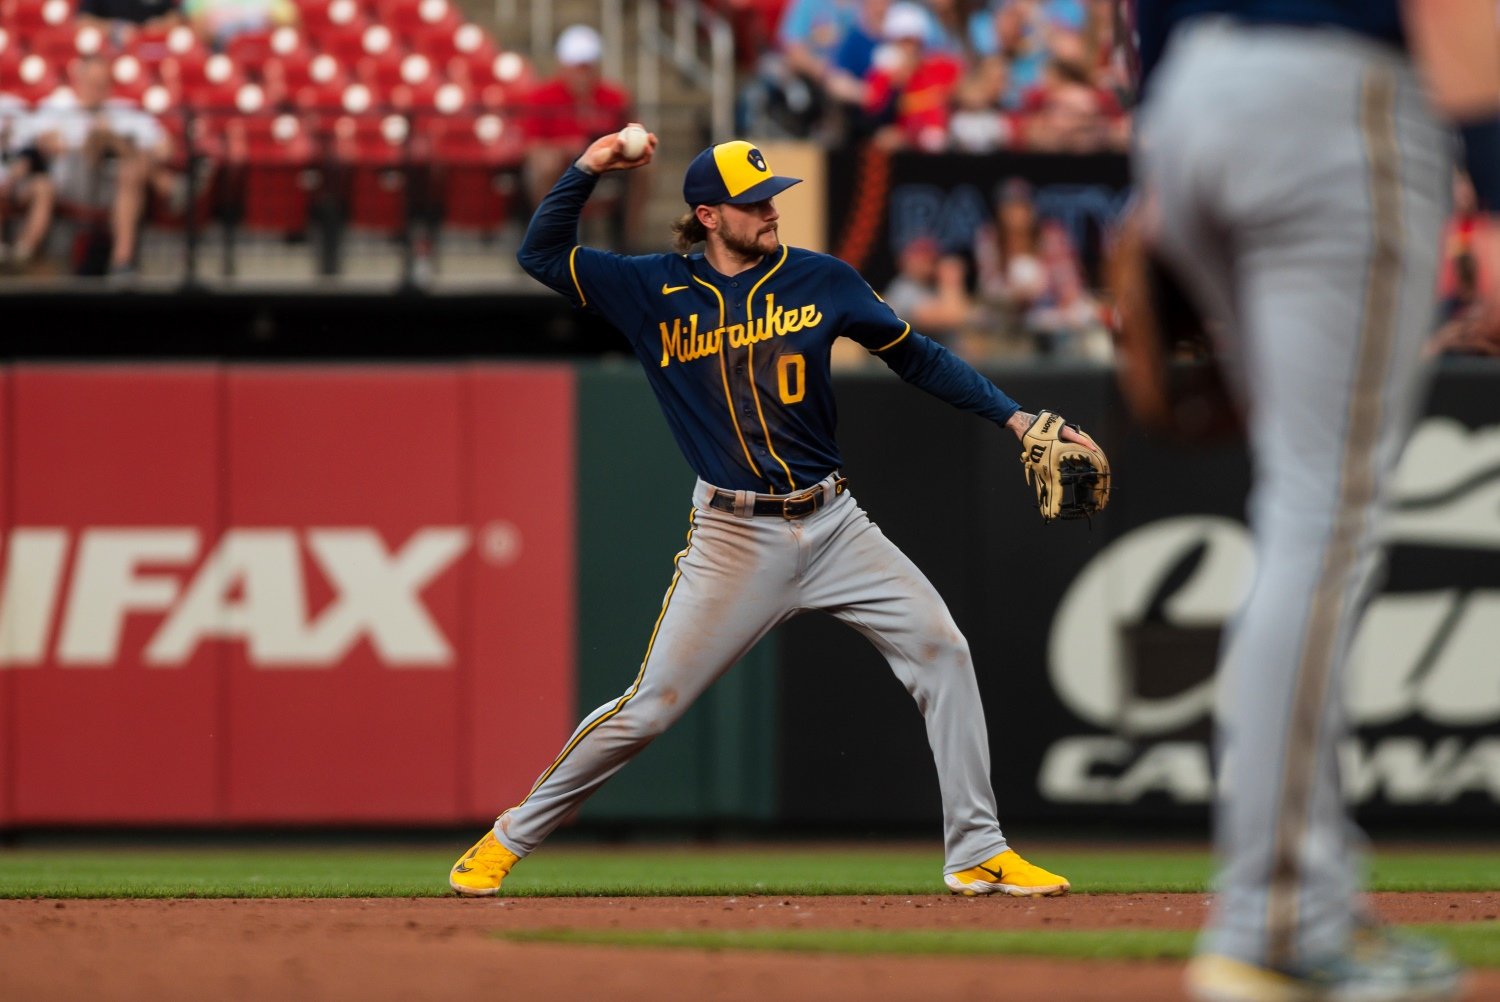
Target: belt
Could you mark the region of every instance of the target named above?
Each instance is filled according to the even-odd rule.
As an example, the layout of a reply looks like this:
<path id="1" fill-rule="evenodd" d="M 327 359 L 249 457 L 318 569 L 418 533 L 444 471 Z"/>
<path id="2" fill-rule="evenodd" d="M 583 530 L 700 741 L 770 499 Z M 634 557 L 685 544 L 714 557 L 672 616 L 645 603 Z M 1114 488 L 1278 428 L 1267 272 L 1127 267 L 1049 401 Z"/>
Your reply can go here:
<path id="1" fill-rule="evenodd" d="M 821 485 L 798 494 L 771 498 L 756 497 L 751 513 L 756 516 L 778 516 L 789 520 L 801 518 L 816 512 L 827 503 L 830 494 Z M 707 502 L 711 508 L 731 513 L 736 511 L 736 493 L 716 489 Z M 847 478 L 839 477 L 834 482 L 831 497 L 836 498 L 847 490 Z"/>

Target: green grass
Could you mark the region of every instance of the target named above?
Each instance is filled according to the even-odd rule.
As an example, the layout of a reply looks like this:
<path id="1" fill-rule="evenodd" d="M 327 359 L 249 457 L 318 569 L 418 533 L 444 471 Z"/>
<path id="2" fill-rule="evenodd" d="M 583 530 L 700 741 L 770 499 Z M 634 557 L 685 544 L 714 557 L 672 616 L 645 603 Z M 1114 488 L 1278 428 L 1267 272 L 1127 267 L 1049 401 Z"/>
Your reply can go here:
<path id="1" fill-rule="evenodd" d="M 1106 930 L 726 930 L 702 931 L 582 930 L 534 930 L 506 932 L 498 937 L 511 942 L 633 947 L 831 953 L 865 955 L 953 955 L 976 956 L 1013 955 L 1093 960 L 1184 960 L 1193 950 L 1197 934 L 1190 931 L 1114 929 Z M 1430 925 L 1409 927 L 1446 944 L 1463 964 L 1475 967 L 1500 967 L 1500 922 L 1483 922 L 1460 925 Z"/>
<path id="2" fill-rule="evenodd" d="M 295 850 L 168 850 L 74 851 L 31 849 L 0 851 L 0 897 L 329 897 L 438 896 L 446 894 L 446 871 L 466 845 L 435 849 L 321 851 Z M 819 849 L 739 846 L 731 848 L 550 848 L 523 862 L 505 882 L 506 894 L 514 896 L 822 894 L 942 894 L 940 852 L 906 848 Z M 1207 889 L 1212 867 L 1206 852 L 1152 851 L 1048 850 L 1039 846 L 1035 860 L 1068 876 L 1079 893 L 1202 891 Z M 1500 890 L 1500 854 L 1436 850 L 1392 852 L 1377 859 L 1372 884 L 1379 890 Z"/>

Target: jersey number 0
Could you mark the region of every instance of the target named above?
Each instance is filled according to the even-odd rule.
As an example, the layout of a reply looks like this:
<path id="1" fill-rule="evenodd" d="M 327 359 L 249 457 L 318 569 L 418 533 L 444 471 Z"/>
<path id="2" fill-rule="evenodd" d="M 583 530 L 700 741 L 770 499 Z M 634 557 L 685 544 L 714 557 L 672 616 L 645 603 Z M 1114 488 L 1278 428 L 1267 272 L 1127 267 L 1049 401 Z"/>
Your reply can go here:
<path id="1" fill-rule="evenodd" d="M 777 362 L 778 387 L 781 401 L 786 404 L 793 404 L 801 401 L 805 394 L 805 360 L 801 354 L 793 353 L 780 356 Z"/>

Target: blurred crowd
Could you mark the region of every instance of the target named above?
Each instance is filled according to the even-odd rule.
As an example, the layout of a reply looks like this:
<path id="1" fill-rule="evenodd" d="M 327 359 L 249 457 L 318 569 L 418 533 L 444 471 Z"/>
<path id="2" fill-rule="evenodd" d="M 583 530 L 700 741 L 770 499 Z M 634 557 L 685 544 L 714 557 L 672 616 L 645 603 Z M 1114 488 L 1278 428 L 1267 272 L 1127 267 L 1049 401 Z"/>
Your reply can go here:
<path id="1" fill-rule="evenodd" d="M 1028 181 L 1012 177 L 997 184 L 993 218 L 977 229 L 968 247 L 945 246 L 927 235 L 909 241 L 898 251 L 896 276 L 879 292 L 897 313 L 971 362 L 979 365 L 1016 358 L 1040 358 L 1108 363 L 1113 357 L 1113 304 L 1097 276 L 1093 279 L 1065 223 L 1038 213 Z M 1500 278 L 1500 261 L 1482 260 L 1478 230 L 1489 223 L 1477 210 L 1471 185 L 1461 175 L 1455 179 L 1453 215 L 1448 226 L 1430 355 L 1500 357 L 1500 318 L 1480 313 L 1481 290 Z M 863 351 L 841 350 L 834 357 L 841 366 L 856 367 L 871 364 Z M 1113 233 L 1104 233 L 1106 256 Z"/>
<path id="2" fill-rule="evenodd" d="M 975 231 L 970 247 L 944 247 L 933 237 L 920 237 L 906 243 L 898 253 L 896 277 L 880 292 L 883 299 L 922 332 L 941 341 L 976 365 L 1014 357 L 1047 357 L 1107 362 L 1112 356 L 1109 305 L 1093 292 L 1084 263 L 1067 228 L 1058 220 L 1038 216 L 1029 183 L 1019 178 L 1004 179 L 997 188 L 993 218 Z M 850 365 L 863 361 L 856 352 L 840 358 Z"/>
<path id="3" fill-rule="evenodd" d="M 589 25 L 568 25 L 555 37 L 552 74 L 544 77 L 446 0 L 0 0 L 0 273 L 55 271 L 134 278 L 145 224 L 171 229 L 213 223 L 290 241 L 320 226 L 412 241 L 419 256 L 444 232 L 467 230 L 487 236 L 525 215 L 587 141 L 636 117 L 629 92 L 603 75 L 601 36 Z M 741 79 L 740 130 L 758 138 L 807 137 L 829 147 L 872 142 L 890 150 L 985 152 L 1008 150 L 1080 153 L 1124 150 L 1129 134 L 1125 75 L 1116 54 L 1112 0 L 712 0 L 737 21 Z M 1103 361 L 1110 356 L 1110 306 L 1068 226 L 1039 213 L 1026 180 L 1000 177 L 992 194 L 993 215 L 963 247 L 922 236 L 897 249 L 895 278 L 881 292 L 900 314 L 976 363 L 1022 355 Z M 1492 319 L 1474 315 L 1479 290 L 1500 268 L 1475 256 L 1473 192 L 1457 186 L 1434 350 L 1467 354 L 1500 353 Z M 590 240 L 630 251 L 656 246 L 641 222 L 652 180 L 649 171 L 609 178 L 589 205 Z"/>
<path id="4" fill-rule="evenodd" d="M 767 43 L 740 101 L 742 130 L 759 135 L 773 133 L 837 143 L 870 139 L 888 148 L 977 152 L 1007 149 L 1083 152 L 1126 148 L 1130 128 L 1124 102 L 1126 78 L 1115 50 L 1115 3 L 1110 0 L 741 0 L 739 6 L 754 9 Z"/>

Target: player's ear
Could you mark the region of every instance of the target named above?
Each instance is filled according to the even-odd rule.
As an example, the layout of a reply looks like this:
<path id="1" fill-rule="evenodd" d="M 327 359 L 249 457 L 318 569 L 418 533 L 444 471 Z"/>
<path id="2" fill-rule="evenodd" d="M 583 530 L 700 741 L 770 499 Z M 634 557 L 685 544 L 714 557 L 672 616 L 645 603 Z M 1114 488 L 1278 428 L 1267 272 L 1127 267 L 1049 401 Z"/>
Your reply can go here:
<path id="1" fill-rule="evenodd" d="M 721 220 L 721 211 L 718 206 L 698 205 L 694 210 L 696 217 L 705 230 L 712 232 L 719 228 Z"/>

